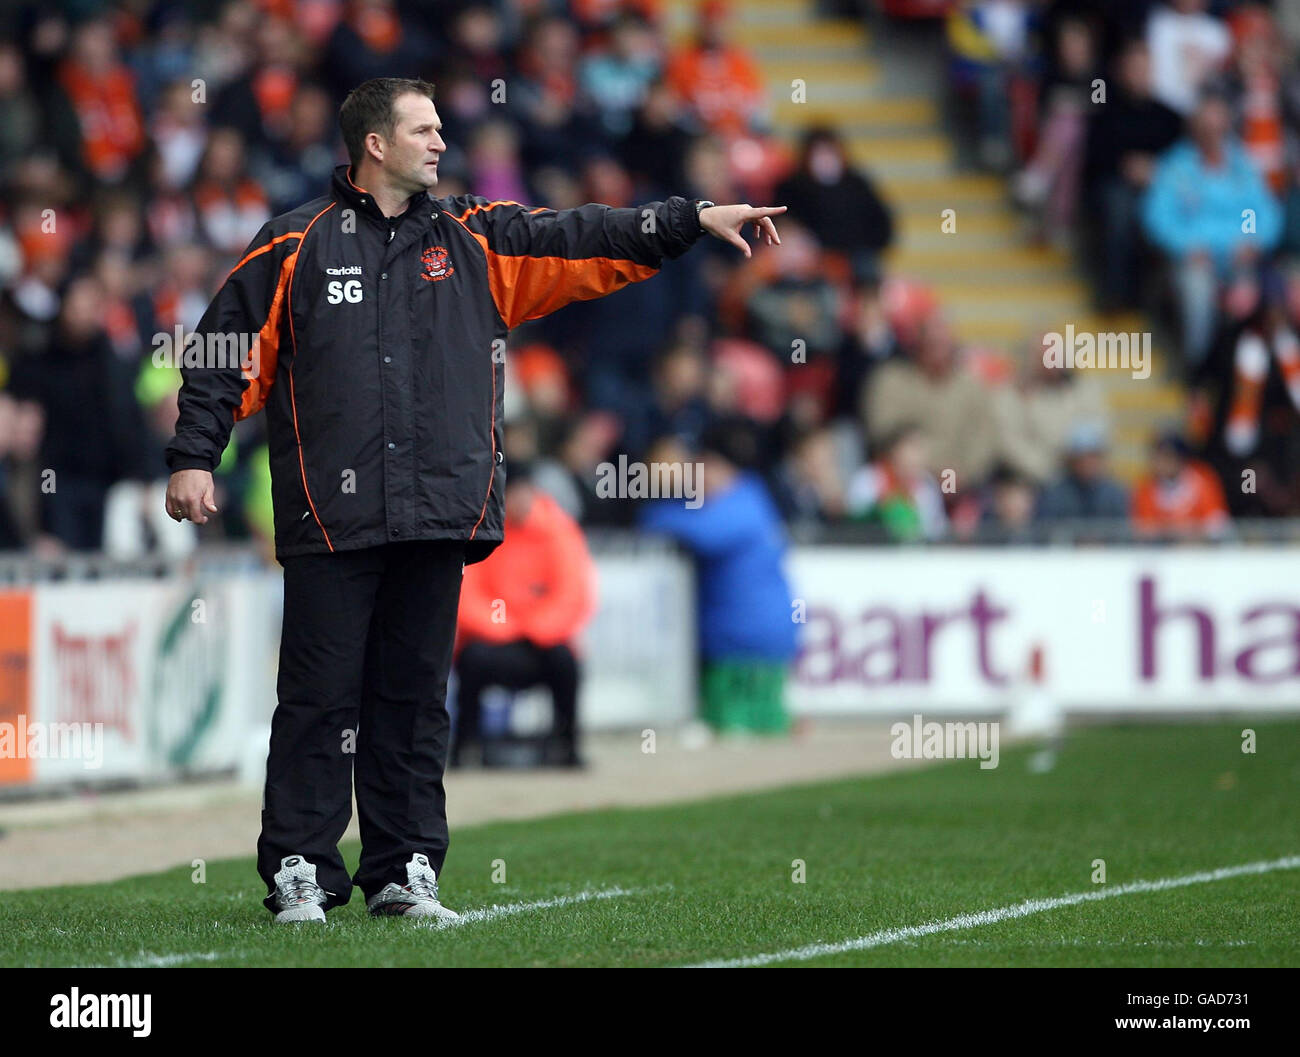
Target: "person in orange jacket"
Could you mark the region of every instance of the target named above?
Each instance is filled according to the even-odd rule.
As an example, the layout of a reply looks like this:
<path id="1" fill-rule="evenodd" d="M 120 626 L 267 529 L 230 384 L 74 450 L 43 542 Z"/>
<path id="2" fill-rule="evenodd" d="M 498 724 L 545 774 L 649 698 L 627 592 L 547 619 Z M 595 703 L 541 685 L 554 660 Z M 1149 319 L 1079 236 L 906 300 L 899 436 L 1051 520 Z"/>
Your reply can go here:
<path id="1" fill-rule="evenodd" d="M 449 761 L 456 767 L 470 754 L 484 758 L 479 731 L 482 692 L 490 685 L 519 690 L 544 684 L 552 693 L 554 714 L 550 743 L 559 747 L 561 764 L 580 767 L 576 706 L 580 669 L 575 640 L 594 612 L 596 597 L 596 570 L 579 525 L 550 496 L 535 487 L 528 464 L 516 461 L 510 466 L 505 495 L 505 540 L 487 560 L 465 568 L 461 589 L 455 669 L 459 680 L 456 734 Z"/>

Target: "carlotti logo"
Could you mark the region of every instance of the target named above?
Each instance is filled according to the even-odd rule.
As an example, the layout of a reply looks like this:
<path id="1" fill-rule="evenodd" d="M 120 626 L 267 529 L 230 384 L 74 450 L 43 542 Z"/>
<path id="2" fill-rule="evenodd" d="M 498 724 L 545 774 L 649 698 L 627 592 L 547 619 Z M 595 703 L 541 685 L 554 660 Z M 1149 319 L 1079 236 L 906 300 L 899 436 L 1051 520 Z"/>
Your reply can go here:
<path id="1" fill-rule="evenodd" d="M 154 701 L 149 728 L 150 749 L 158 757 L 174 768 L 192 764 L 198 748 L 219 718 L 223 690 L 225 630 L 212 599 L 197 590 L 185 596 L 163 629 L 159 642 L 153 682 Z"/>
<path id="2" fill-rule="evenodd" d="M 454 267 L 450 264 L 448 252 L 444 247 L 436 246 L 424 250 L 421 256 L 421 261 L 425 270 L 421 273 L 421 278 L 427 281 L 438 281 L 454 274 Z"/>

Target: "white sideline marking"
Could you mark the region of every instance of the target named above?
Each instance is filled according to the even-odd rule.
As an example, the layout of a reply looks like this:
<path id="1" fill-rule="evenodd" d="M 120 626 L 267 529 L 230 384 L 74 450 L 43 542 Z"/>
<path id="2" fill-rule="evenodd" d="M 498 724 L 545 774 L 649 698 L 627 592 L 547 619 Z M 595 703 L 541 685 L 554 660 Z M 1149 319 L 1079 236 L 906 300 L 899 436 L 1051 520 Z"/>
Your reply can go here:
<path id="1" fill-rule="evenodd" d="M 457 919 L 430 919 L 428 926 L 439 929 L 449 929 L 519 914 L 597 900 L 603 900 L 641 894 L 647 889 L 626 889 L 618 887 L 602 889 L 587 889 L 575 894 L 559 896 L 539 900 L 500 905 L 462 912 Z"/>
<path id="2" fill-rule="evenodd" d="M 133 957 L 120 959 L 111 966 L 90 966 L 99 968 L 108 967 L 124 968 L 167 967 L 190 961 L 213 961 L 229 956 L 218 952 L 194 953 L 180 953 L 163 955 L 141 952 Z"/>
<path id="3" fill-rule="evenodd" d="M 761 966 L 776 962 L 804 960 L 851 951 L 870 949 L 913 938 L 976 927 L 1028 916 L 1051 910 L 1129 894 L 1154 892 L 1243 876 L 1300 868 L 1300 854 L 1269 861 L 1258 862 L 1153 881 L 1136 881 L 1113 887 L 1049 898 L 1033 899 L 1009 906 L 959 915 L 949 919 L 913 926 L 882 930 L 857 938 L 831 943 L 820 943 L 773 953 L 761 954 L 726 960 L 714 960 L 687 967 L 698 968 L 724 968 Z"/>

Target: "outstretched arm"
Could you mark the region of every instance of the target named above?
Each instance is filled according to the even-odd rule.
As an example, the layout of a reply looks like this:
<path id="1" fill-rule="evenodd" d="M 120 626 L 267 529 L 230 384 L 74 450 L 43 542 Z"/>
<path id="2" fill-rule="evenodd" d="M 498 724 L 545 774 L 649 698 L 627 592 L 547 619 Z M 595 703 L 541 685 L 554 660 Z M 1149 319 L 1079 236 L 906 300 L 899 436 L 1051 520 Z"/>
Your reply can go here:
<path id="1" fill-rule="evenodd" d="M 555 311 L 572 302 L 600 297 L 655 275 L 665 259 L 680 257 L 706 232 L 738 246 L 749 256 L 749 246 L 738 233 L 745 223 L 754 222 L 760 237 L 779 242 L 770 216 L 784 211 L 784 207 L 712 206 L 697 211 L 695 202 L 676 196 L 640 207 L 616 208 L 594 203 L 562 211 L 464 196 L 455 201 L 461 211 L 451 213 L 481 245 L 486 258 L 493 297 L 503 321 L 511 328 Z"/>

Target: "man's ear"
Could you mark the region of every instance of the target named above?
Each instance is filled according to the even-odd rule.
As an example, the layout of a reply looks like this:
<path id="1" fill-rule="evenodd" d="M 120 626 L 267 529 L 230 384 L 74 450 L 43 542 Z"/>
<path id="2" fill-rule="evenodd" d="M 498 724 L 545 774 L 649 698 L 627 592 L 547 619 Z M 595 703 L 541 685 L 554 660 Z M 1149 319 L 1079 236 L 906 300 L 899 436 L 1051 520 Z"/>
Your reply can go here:
<path id="1" fill-rule="evenodd" d="M 372 132 L 367 134 L 365 141 L 365 147 L 367 155 L 377 162 L 382 162 L 383 153 L 386 148 L 386 144 L 383 138 L 379 133 Z"/>

